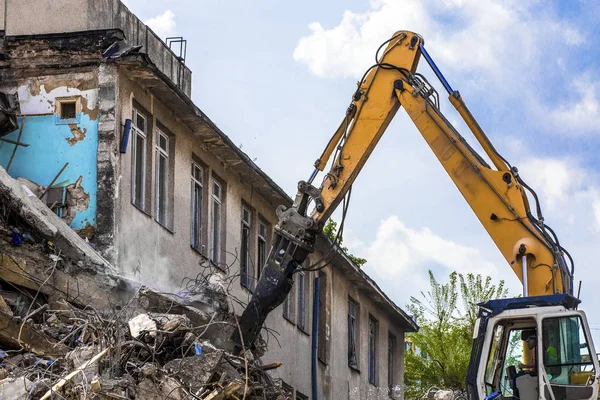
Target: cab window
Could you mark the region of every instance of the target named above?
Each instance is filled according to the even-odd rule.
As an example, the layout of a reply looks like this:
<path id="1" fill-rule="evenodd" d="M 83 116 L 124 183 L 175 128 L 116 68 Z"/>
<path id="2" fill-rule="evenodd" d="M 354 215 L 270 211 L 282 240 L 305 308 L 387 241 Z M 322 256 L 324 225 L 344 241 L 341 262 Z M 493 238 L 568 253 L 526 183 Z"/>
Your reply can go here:
<path id="1" fill-rule="evenodd" d="M 585 399 L 589 398 L 587 389 L 591 389 L 594 379 L 595 373 L 587 339 L 583 327 L 583 322 L 579 316 L 568 316 L 570 317 L 552 318 L 544 319 L 542 325 L 542 355 L 544 367 L 556 399 Z"/>

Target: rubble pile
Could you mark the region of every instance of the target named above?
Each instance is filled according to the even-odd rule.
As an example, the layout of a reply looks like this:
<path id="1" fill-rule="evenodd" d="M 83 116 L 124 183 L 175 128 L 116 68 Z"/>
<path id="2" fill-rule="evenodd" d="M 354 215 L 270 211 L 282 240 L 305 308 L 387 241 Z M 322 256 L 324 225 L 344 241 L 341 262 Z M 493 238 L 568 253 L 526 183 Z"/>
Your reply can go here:
<path id="1" fill-rule="evenodd" d="M 236 317 L 229 309 L 230 299 L 220 286 L 212 284 L 209 276 L 199 276 L 177 294 L 161 293 L 117 276 L 114 269 L 34 195 L 30 197 L 25 187 L 11 178 L 0 167 L 0 400 L 70 399 L 207 399 L 264 399 L 283 400 L 290 397 L 275 382 L 267 371 L 279 367 L 280 362 L 264 366 L 260 360 L 261 348 L 242 351 L 239 356 L 233 354 L 233 347 L 228 339 L 238 326 Z"/>

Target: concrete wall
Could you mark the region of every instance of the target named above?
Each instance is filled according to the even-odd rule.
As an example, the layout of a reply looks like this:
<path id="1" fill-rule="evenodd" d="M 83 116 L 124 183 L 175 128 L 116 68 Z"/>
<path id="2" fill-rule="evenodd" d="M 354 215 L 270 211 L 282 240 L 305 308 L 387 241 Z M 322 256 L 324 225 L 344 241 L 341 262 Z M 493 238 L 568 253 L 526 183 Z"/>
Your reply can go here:
<path id="1" fill-rule="evenodd" d="M 5 3 L 6 5 L 5 0 L 0 0 L 0 30 L 4 30 L 5 28 Z"/>
<path id="2" fill-rule="evenodd" d="M 206 267 L 206 258 L 190 247 L 191 238 L 190 233 L 191 209 L 190 168 L 194 154 L 208 171 L 205 175 L 209 182 L 214 173 L 227 186 L 224 209 L 226 214 L 225 255 L 226 270 L 230 279 L 219 268 L 209 267 L 228 286 L 231 294 L 243 302 L 249 301 L 250 292 L 239 284 L 242 201 L 251 207 L 255 217 L 259 213 L 273 226 L 276 221 L 274 210 L 263 198 L 253 193 L 251 186 L 227 169 L 202 141 L 196 139 L 185 125 L 173 118 L 167 106 L 120 73 L 118 80 L 119 105 L 122 125 L 126 118 L 131 118 L 133 106 L 142 107 L 153 117 L 153 127 L 160 121 L 175 137 L 175 147 L 173 201 L 173 224 L 171 229 L 166 229 L 155 220 L 155 202 L 153 178 L 149 179 L 151 192 L 148 198 L 151 203 L 145 213 L 131 204 L 131 147 L 118 159 L 119 169 L 117 196 L 116 240 L 117 264 L 128 274 L 156 288 L 177 292 L 183 279 L 193 277 Z M 321 311 L 328 314 L 326 330 L 330 348 L 327 365 L 319 361 L 319 386 L 322 398 L 333 399 L 358 399 L 387 399 L 387 360 L 388 330 L 397 338 L 396 376 L 398 385 L 402 383 L 403 347 L 403 331 L 390 323 L 391 317 L 379 310 L 368 294 L 358 290 L 338 267 L 327 267 L 327 306 Z M 311 396 L 311 356 L 312 320 L 315 273 L 307 273 L 305 294 L 306 327 L 301 330 L 297 322 L 298 310 L 297 274 L 295 287 L 290 295 L 293 313 L 289 320 L 283 317 L 283 306 L 278 307 L 267 318 L 266 325 L 271 333 L 265 336 L 269 349 L 264 358 L 265 363 L 282 361 L 283 365 L 272 373 L 274 377 L 282 380 L 307 396 Z M 347 358 L 347 304 L 349 295 L 360 304 L 360 373 L 349 368 Z M 369 313 L 379 321 L 378 349 L 378 386 L 368 384 L 367 363 L 367 322 Z M 313 263 L 322 258 L 324 254 L 314 253 L 308 262 Z M 256 262 L 256 246 L 252 246 L 251 259 Z M 151 165 L 155 164 L 155 153 L 151 152 Z M 236 311 L 242 312 L 241 306 L 235 305 Z"/>
<path id="3" fill-rule="evenodd" d="M 191 72 L 163 42 L 167 38 L 160 38 L 122 4 L 121 0 L 0 0 L 0 14 L 4 16 L 5 12 L 4 1 L 7 5 L 5 18 L 6 36 L 60 33 L 115 28 L 123 30 L 129 45 L 142 45 L 142 51 L 147 53 L 154 64 L 191 98 Z"/>
<path id="4" fill-rule="evenodd" d="M 67 187 L 68 192 L 81 177 L 80 187 L 83 191 L 84 198 L 79 207 L 74 207 L 71 216 L 64 216 L 73 229 L 77 230 L 96 225 L 96 199 L 97 191 L 96 168 L 96 155 L 98 147 L 98 78 L 92 73 L 65 74 L 24 79 L 6 88 L 10 92 L 17 92 L 20 104 L 20 113 L 27 119 L 19 118 L 19 123 L 23 127 L 20 141 L 30 146 L 17 149 L 9 170 L 10 176 L 26 178 L 42 186 L 48 186 L 66 162 L 70 163 L 54 184 L 59 187 Z M 76 101 L 76 118 L 69 120 L 60 119 L 59 103 L 62 101 Z M 0 141 L 0 165 L 6 168 L 13 153 L 14 145 Z M 19 131 L 14 131 L 5 138 L 16 141 L 19 136 Z"/>
<path id="5" fill-rule="evenodd" d="M 327 297 L 323 303 L 326 308 L 319 311 L 327 314 L 325 326 L 320 327 L 321 334 L 326 334 L 328 348 L 326 362 L 318 361 L 318 384 L 319 398 L 331 400 L 361 400 L 398 399 L 402 398 L 402 392 L 395 392 L 395 397 L 388 396 L 388 333 L 393 334 L 396 338 L 396 346 L 394 364 L 395 385 L 402 387 L 404 371 L 404 331 L 394 323 L 388 314 L 383 312 L 367 294 L 356 287 L 338 265 L 325 267 Z M 278 334 L 269 337 L 269 350 L 264 359 L 265 363 L 282 361 L 283 365 L 273 372 L 273 376 L 284 381 L 311 398 L 311 370 L 312 319 L 314 300 L 314 278 L 318 275 L 314 272 L 310 274 L 306 309 L 308 316 L 308 324 L 306 329 L 300 329 L 294 319 L 290 320 L 284 318 L 282 306 L 273 311 L 267 319 L 267 326 Z M 348 366 L 348 302 L 349 296 L 360 305 L 358 321 L 359 332 L 357 340 L 358 345 L 359 365 L 358 371 Z M 368 382 L 368 320 L 370 314 L 378 321 L 377 352 L 377 373 L 376 386 Z M 309 259 L 313 263 L 323 258 L 323 254 L 316 252 Z M 297 282 L 291 296 L 298 302 Z M 297 303 L 295 309 L 297 313 Z"/>
<path id="6" fill-rule="evenodd" d="M 242 200 L 250 205 L 256 217 L 258 213 L 272 225 L 275 220 L 275 213 L 265 200 L 253 193 L 251 186 L 240 182 L 240 178 L 224 168 L 222 162 L 208 151 L 207 145 L 196 139 L 185 125 L 175 119 L 169 109 L 157 99 L 121 74 L 119 80 L 119 106 L 122 126 L 127 118 L 131 118 L 134 101 L 152 116 L 152 126 L 156 127 L 159 122 L 174 136 L 175 147 L 173 165 L 173 192 L 171 205 L 172 223 L 167 229 L 156 221 L 155 202 L 154 167 L 147 169 L 150 176 L 147 181 L 150 192 L 148 207 L 143 211 L 132 205 L 131 188 L 131 142 L 125 154 L 119 154 L 119 172 L 117 193 L 118 203 L 116 234 L 117 263 L 125 272 L 153 286 L 161 285 L 163 289 L 178 290 L 183 278 L 194 278 L 201 269 L 199 264 L 206 265 L 207 252 L 203 255 L 191 247 L 191 167 L 193 154 L 206 167 L 205 186 L 209 186 L 215 174 L 225 185 L 225 202 L 222 209 L 225 217 L 224 256 L 223 270 L 229 269 L 233 276 L 239 271 L 239 257 L 241 237 L 241 222 Z M 246 301 L 250 293 L 241 287 L 238 280 L 232 286 L 236 295 Z M 148 160 L 149 165 L 155 166 L 156 153 L 151 150 Z M 252 259 L 256 261 L 256 246 L 252 246 Z M 148 140 L 155 142 L 156 136 L 151 134 Z"/>

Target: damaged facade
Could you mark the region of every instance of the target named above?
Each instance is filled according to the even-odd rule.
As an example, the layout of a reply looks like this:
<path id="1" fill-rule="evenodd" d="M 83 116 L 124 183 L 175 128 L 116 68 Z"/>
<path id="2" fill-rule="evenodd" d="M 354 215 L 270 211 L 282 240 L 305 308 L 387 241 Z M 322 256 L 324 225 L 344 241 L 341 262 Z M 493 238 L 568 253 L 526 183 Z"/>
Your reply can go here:
<path id="1" fill-rule="evenodd" d="M 277 205 L 291 205 L 289 196 L 248 158 L 191 100 L 191 72 L 180 58 L 118 0 L 64 0 L 59 7 L 51 0 L 0 0 L 0 92 L 18 95 L 18 129 L 0 138 L 0 166 L 41 200 L 122 275 L 132 282 L 184 297 L 195 286 L 206 283 L 224 288 L 234 300 L 231 305 L 238 316 L 250 296 L 269 248 Z M 313 382 L 317 382 L 318 399 L 402 398 L 404 332 L 417 330 L 416 324 L 379 289 L 375 283 L 342 253 L 337 253 L 332 263 L 321 271 L 296 275 L 294 287 L 287 301 L 268 317 L 263 337 L 268 349 L 262 357 L 263 364 L 283 363 L 269 373 L 280 385 L 291 390 L 295 399 L 312 398 Z M 317 262 L 328 251 L 332 244 L 323 236 L 309 262 Z M 317 370 L 316 381 L 310 371 L 313 365 Z M 32 15 L 27 11 L 34 7 L 41 12 Z M 312 316 L 318 298 L 318 315 Z M 313 320 L 318 321 L 318 330 L 313 330 Z"/>

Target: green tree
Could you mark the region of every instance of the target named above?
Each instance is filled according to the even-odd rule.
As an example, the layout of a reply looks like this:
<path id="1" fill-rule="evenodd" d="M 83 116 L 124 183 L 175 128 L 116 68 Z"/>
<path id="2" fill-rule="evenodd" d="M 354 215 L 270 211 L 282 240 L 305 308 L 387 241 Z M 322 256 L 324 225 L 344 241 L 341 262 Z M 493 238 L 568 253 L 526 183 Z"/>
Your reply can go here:
<path id="1" fill-rule="evenodd" d="M 335 242 L 338 233 L 337 226 L 337 222 L 331 219 L 329 219 L 325 225 L 323 229 L 323 233 L 327 235 L 331 240 Z M 340 235 L 338 239 L 338 245 L 342 252 L 356 264 L 360 266 L 364 265 L 367 261 L 366 259 L 359 257 L 353 255 L 349 253 L 348 249 L 342 245 L 343 241 L 343 237 Z"/>
<path id="2" fill-rule="evenodd" d="M 415 317 L 421 329 L 419 332 L 408 335 L 408 339 L 414 347 L 415 351 L 408 350 L 405 355 L 405 383 L 406 387 L 405 398 L 410 399 L 419 399 L 429 388 L 434 387 L 456 390 L 463 390 L 471 351 L 472 333 L 477 314 L 477 303 L 496 298 L 504 297 L 508 294 L 503 281 L 495 286 L 490 278 L 471 274 L 463 275 L 456 272 L 450 273 L 447 283 L 440 283 L 429 270 L 430 289 L 422 292 L 419 298 L 411 297 L 407 308 Z"/>
<path id="3" fill-rule="evenodd" d="M 481 302 L 496 298 L 506 298 L 508 295 L 508 289 L 505 288 L 505 283 L 502 279 L 496 286 L 492 282 L 492 278 L 488 276 L 484 278 L 479 274 L 467 273 L 466 278 L 461 274 L 459 275 L 460 283 L 460 289 L 463 307 L 460 318 L 464 318 L 471 328 L 473 328 L 478 314 L 478 308 L 477 304 Z"/>

